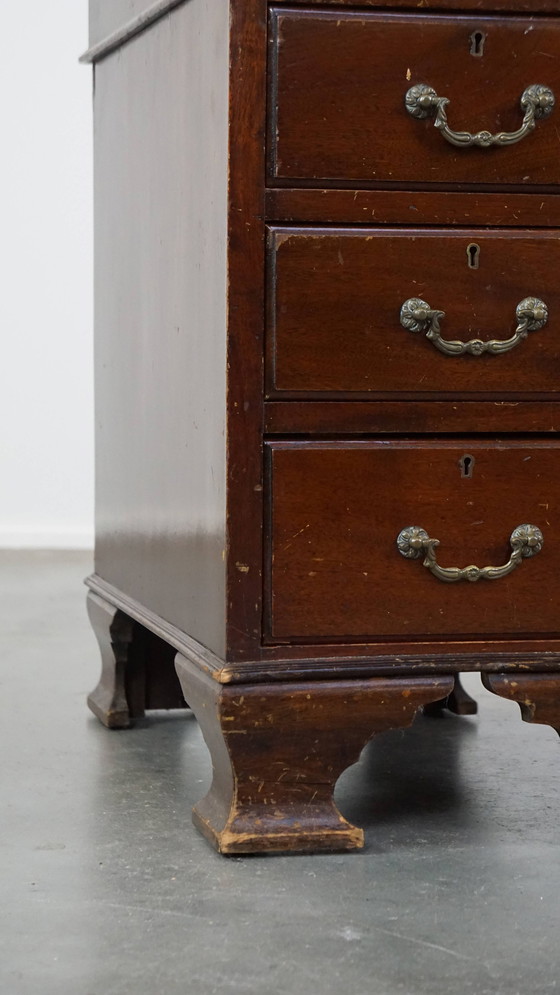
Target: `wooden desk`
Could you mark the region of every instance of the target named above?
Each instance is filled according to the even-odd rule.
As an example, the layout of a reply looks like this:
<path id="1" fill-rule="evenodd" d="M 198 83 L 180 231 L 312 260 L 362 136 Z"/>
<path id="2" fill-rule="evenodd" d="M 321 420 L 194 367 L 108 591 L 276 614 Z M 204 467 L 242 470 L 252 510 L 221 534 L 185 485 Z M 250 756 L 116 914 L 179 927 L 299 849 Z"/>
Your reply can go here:
<path id="1" fill-rule="evenodd" d="M 331 798 L 336 779 L 376 732 L 409 724 L 423 705 L 473 710 L 455 682 L 460 670 L 480 670 L 488 689 L 519 702 L 524 719 L 560 726 L 560 641 L 557 624 L 560 583 L 560 454 L 557 388 L 560 354 L 558 95 L 560 91 L 560 19 L 556 0 L 464 0 L 459 16 L 454 0 L 381 0 L 267 3 L 263 0 L 91 0 L 95 99 L 97 491 L 96 573 L 88 580 L 91 619 L 102 649 L 104 673 L 88 704 L 107 726 L 124 727 L 147 709 L 191 706 L 201 724 L 214 763 L 214 784 L 194 813 L 199 827 L 223 853 L 361 846 L 363 833 L 340 816 Z"/>

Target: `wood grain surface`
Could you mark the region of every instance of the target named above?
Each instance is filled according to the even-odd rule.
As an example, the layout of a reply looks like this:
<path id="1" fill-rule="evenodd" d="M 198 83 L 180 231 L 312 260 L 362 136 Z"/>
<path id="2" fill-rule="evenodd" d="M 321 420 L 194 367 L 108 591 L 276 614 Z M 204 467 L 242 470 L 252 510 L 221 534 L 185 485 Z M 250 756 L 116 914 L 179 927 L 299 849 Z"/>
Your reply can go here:
<path id="1" fill-rule="evenodd" d="M 458 441 L 414 440 L 270 443 L 270 515 L 271 636 L 300 640 L 364 641 L 372 636 L 419 638 L 445 634 L 451 637 L 554 634 L 558 626 L 558 563 L 560 555 L 560 442 L 525 440 L 486 441 L 472 437 Z M 438 559 L 442 566 L 499 565 L 507 562 L 511 552 L 509 538 L 514 528 L 527 522 L 543 529 L 544 549 L 505 578 L 489 581 L 445 583 L 433 576 L 419 561 L 407 560 L 399 554 L 395 541 L 401 529 L 415 524 L 439 540 Z M 467 453 L 474 462 L 471 479 L 463 477 L 459 461 Z"/>
<path id="2" fill-rule="evenodd" d="M 229 687 L 218 685 L 179 655 L 175 664 L 186 697 L 199 722 L 212 757 L 213 781 L 207 796 L 194 807 L 194 823 L 222 854 L 279 851 L 302 852 L 325 850 L 350 850 L 363 846 L 363 831 L 349 823 L 336 808 L 332 794 L 339 775 L 359 758 L 362 748 L 377 732 L 409 726 L 420 706 L 446 696 L 454 689 L 452 676 L 303 683 Z"/>
<path id="3" fill-rule="evenodd" d="M 91 0 L 92 41 L 117 32 L 89 56 L 96 64 L 96 203 L 97 551 L 88 609 L 102 655 L 102 677 L 88 703 L 105 725 L 124 728 L 150 708 L 193 706 L 212 756 L 214 782 L 193 817 L 220 853 L 354 849 L 363 843 L 363 832 L 343 818 L 332 800 L 336 781 L 375 733 L 408 725 L 422 706 L 473 712 L 456 676 L 460 670 L 483 670 L 488 688 L 520 704 L 524 718 L 560 727 L 558 596 L 560 549 L 560 444 L 558 433 L 559 108 L 519 144 L 503 149 L 457 149 L 446 143 L 430 120 L 415 120 L 404 109 L 404 94 L 413 83 L 427 83 L 448 99 L 449 124 L 457 129 L 514 131 L 521 124 L 520 93 L 540 82 L 560 94 L 560 23 L 557 0 L 301 0 L 153 0 Z M 441 332 L 447 339 L 508 338 L 515 328 L 515 307 L 523 297 L 541 296 L 549 308 L 549 323 L 504 356 L 448 358 L 399 325 L 400 305 L 414 295 L 446 313 Z M 415 523 L 440 541 L 438 560 L 443 566 L 500 565 L 509 560 L 512 529 L 527 522 L 543 529 L 544 549 L 501 580 L 445 584 L 396 548 L 398 531 Z M 468 268 L 466 250 L 473 241 L 481 248 L 478 269 Z M 473 31 L 485 34 L 484 54 L 471 55 Z M 460 461 L 468 455 L 473 470 L 466 478 Z"/>
<path id="4" fill-rule="evenodd" d="M 228 78 L 229 22 L 227 8 L 210 0 L 188 2 L 96 67 L 95 99 L 96 290 L 96 571 L 105 579 L 221 655 L 225 649 L 226 564 L 224 560 L 226 504 L 226 309 Z"/>
<path id="5" fill-rule="evenodd" d="M 262 590 L 263 464 L 262 453 L 263 416 L 265 282 L 264 169 L 266 117 L 266 5 L 259 0 L 234 0 L 231 5 L 229 64 L 230 108 L 228 214 L 228 270 L 227 293 L 228 335 L 227 360 L 227 547 L 225 552 L 227 568 L 226 610 L 227 614 L 226 652 L 234 654 L 238 659 L 252 659 L 257 655 L 261 640 Z"/>
<path id="6" fill-rule="evenodd" d="M 435 225 L 472 227 L 478 225 L 503 227 L 548 227 L 560 225 L 560 198 L 554 194 L 528 190 L 517 193 L 513 199 L 510 193 L 471 191 L 467 196 L 462 192 L 445 189 L 445 183 L 437 190 L 368 189 L 363 187 L 351 189 L 296 187 L 268 187 L 266 191 L 266 218 L 272 222 L 341 224 L 374 225 Z"/>
<path id="7" fill-rule="evenodd" d="M 464 433 L 557 433 L 560 429 L 560 401 L 504 401 L 499 398 L 491 401 L 458 400 L 434 401 L 395 400 L 388 398 L 382 401 L 331 400 L 269 401 L 265 406 L 265 431 L 271 435 L 310 434 L 331 436 L 339 433 L 406 435 L 411 433 L 453 435 Z"/>
<path id="8" fill-rule="evenodd" d="M 521 125 L 520 97 L 529 84 L 545 84 L 560 96 L 560 23 L 550 18 L 454 16 L 361 11 L 286 10 L 279 7 L 271 9 L 272 65 L 270 98 L 269 169 L 272 182 L 300 180 L 334 184 L 403 184 L 409 187 L 447 184 L 479 186 L 549 186 L 558 184 L 560 173 L 558 154 L 558 108 L 549 119 L 538 122 L 533 134 L 508 148 L 455 148 L 434 128 L 433 119 L 417 120 L 407 113 L 404 102 L 409 86 L 426 83 L 450 101 L 447 111 L 450 126 L 459 131 L 515 132 Z M 486 40 L 482 58 L 471 55 L 471 37 L 474 31 L 484 32 Z"/>
<path id="9" fill-rule="evenodd" d="M 441 394 L 493 394 L 503 400 L 528 391 L 556 392 L 560 370 L 560 243 L 556 230 L 523 231 L 476 229 L 271 228 L 269 237 L 268 396 L 281 396 L 284 392 L 313 393 L 403 393 L 421 398 Z M 549 322 L 505 354 L 445 356 L 420 332 L 413 333 L 400 325 L 400 308 L 410 298 L 420 298 L 447 315 L 441 320 L 441 334 L 446 340 L 509 339 L 517 327 L 516 306 L 526 297 L 541 297 L 549 307 Z M 479 246 L 478 269 L 469 268 L 468 246 Z"/>

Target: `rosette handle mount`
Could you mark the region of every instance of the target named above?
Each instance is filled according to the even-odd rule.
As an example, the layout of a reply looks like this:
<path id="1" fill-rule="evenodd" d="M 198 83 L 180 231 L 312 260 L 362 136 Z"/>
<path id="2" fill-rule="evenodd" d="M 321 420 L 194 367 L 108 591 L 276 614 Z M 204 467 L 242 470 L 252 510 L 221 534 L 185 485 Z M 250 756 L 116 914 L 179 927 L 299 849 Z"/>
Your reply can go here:
<path id="1" fill-rule="evenodd" d="M 448 142 L 457 147 L 470 147 L 489 148 L 493 146 L 508 146 L 517 143 L 532 132 L 538 120 L 551 115 L 555 104 L 555 95 L 550 88 L 542 84 L 534 84 L 527 87 L 520 98 L 520 104 L 523 115 L 521 126 L 516 131 L 491 133 L 485 129 L 474 133 L 454 130 L 448 124 L 446 107 L 449 103 L 449 98 L 439 96 L 433 87 L 427 84 L 417 84 L 408 90 L 405 97 L 405 108 L 411 116 L 420 119 L 434 116 L 434 125 Z"/>
<path id="2" fill-rule="evenodd" d="M 511 554 L 509 560 L 502 566 L 493 566 L 479 567 L 471 564 L 464 568 L 452 567 L 443 567 L 438 564 L 436 556 L 436 549 L 439 545 L 439 540 L 430 537 L 422 527 L 410 526 L 402 529 L 397 538 L 397 548 L 401 555 L 408 559 L 423 559 L 423 566 L 439 579 L 447 583 L 465 580 L 475 582 L 481 579 L 494 580 L 507 576 L 526 559 L 539 553 L 544 543 L 542 532 L 538 527 L 528 524 L 516 527 L 510 537 Z"/>
<path id="3" fill-rule="evenodd" d="M 432 309 L 426 301 L 419 298 L 410 298 L 402 305 L 400 313 L 400 323 L 404 328 L 413 332 L 423 332 L 437 349 L 447 355 L 455 356 L 465 354 L 477 356 L 484 354 L 498 355 L 509 351 L 526 338 L 529 331 L 540 330 L 548 320 L 548 307 L 540 298 L 528 297 L 519 302 L 516 308 L 517 327 L 513 335 L 506 339 L 492 339 L 488 340 L 474 339 L 465 341 L 457 340 L 448 340 L 442 337 L 440 330 L 440 322 L 445 316 L 445 312 L 437 309 Z"/>

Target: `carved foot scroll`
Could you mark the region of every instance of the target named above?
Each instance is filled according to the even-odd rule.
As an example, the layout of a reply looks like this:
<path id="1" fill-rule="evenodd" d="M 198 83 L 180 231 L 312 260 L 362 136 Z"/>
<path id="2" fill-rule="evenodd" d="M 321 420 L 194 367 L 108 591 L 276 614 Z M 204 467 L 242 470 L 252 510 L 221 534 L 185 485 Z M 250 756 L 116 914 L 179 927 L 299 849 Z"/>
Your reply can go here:
<path id="1" fill-rule="evenodd" d="M 482 681 L 487 690 L 507 699 L 515 701 L 519 704 L 523 721 L 552 726 L 560 736 L 560 675 L 532 673 L 515 673 L 510 675 L 487 673 L 482 675 Z"/>
<path id="2" fill-rule="evenodd" d="M 208 794 L 193 810 L 194 823 L 218 850 L 224 854 L 277 851 L 349 850 L 363 846 L 363 830 L 349 823 L 337 809 L 333 800 L 334 785 L 343 771 L 358 760 L 363 747 L 377 732 L 410 725 L 418 709 L 428 701 L 440 699 L 452 689 L 453 677 L 394 678 L 257 685 L 220 685 L 180 655 L 176 659 L 177 671 L 185 694 L 199 722 L 213 761 L 213 781 Z"/>
<path id="3" fill-rule="evenodd" d="M 170 709 L 186 707 L 174 667 L 175 650 L 124 613 L 95 594 L 89 593 L 87 598 L 88 614 L 101 651 L 102 671 L 98 685 L 88 698 L 88 706 L 105 726 L 115 729 L 129 728 L 135 718 L 143 717 L 147 709 Z"/>

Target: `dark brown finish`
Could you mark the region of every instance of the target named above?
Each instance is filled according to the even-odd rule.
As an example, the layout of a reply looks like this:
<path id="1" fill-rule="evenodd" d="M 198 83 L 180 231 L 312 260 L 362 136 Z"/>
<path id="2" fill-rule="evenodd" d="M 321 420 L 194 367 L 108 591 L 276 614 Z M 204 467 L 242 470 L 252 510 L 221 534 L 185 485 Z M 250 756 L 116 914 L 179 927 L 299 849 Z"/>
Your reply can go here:
<path id="1" fill-rule="evenodd" d="M 266 66 L 266 4 L 259 0 L 234 0 L 230 4 L 232 17 L 230 40 L 230 127 L 229 150 L 227 420 L 227 589 L 226 656 L 249 660 L 258 655 L 261 640 L 263 479 L 262 444 L 263 421 L 264 283 L 264 256 L 265 234 L 262 222 L 264 210 L 263 166 L 265 150 Z"/>
<path id="2" fill-rule="evenodd" d="M 271 181 L 313 181 L 315 185 L 376 185 L 497 187 L 552 186 L 559 182 L 558 137 L 553 116 L 538 123 L 534 132 L 518 144 L 504 149 L 454 148 L 435 130 L 432 118 L 417 121 L 407 113 L 403 101 L 410 86 L 427 83 L 450 101 L 448 113 L 451 126 L 461 131 L 515 132 L 521 125 L 520 97 L 532 83 L 544 84 L 560 95 L 560 26 L 555 19 L 502 18 L 361 12 L 271 9 L 272 78 L 270 96 L 271 113 L 269 139 Z M 477 29 L 487 35 L 483 58 L 471 56 L 471 35 Z"/>
<path id="3" fill-rule="evenodd" d="M 96 66 L 97 550 L 89 605 L 102 652 L 104 674 L 89 703 L 104 723 L 122 727 L 149 708 L 185 706 L 172 658 L 213 753 L 213 788 L 197 809 L 196 822 L 222 852 L 353 848 L 363 834 L 343 820 L 331 800 L 336 779 L 376 731 L 409 724 L 418 708 L 434 704 L 473 713 L 457 677 L 461 670 L 481 670 L 499 689 L 527 674 L 541 714 L 554 705 L 560 661 L 558 618 L 559 466 L 557 378 L 560 295 L 558 288 L 558 107 L 526 140 L 507 149 L 455 150 L 428 121 L 413 120 L 404 110 L 404 94 L 413 82 L 428 82 L 448 98 L 451 127 L 508 131 L 520 124 L 519 96 L 532 83 L 550 84 L 560 98 L 560 18 L 518 16 L 559 12 L 554 0 L 437 0 L 310 2 L 118 0 L 137 20 L 126 26 L 116 8 L 111 15 L 116 34 L 89 53 Z M 550 308 L 549 324 L 504 356 L 449 359 L 398 323 L 402 302 L 420 293 L 447 314 L 442 329 L 446 338 L 505 337 L 513 331 L 515 305 L 525 296 L 541 295 Z M 543 528 L 545 549 L 501 581 L 446 585 L 398 553 L 395 543 L 400 528 L 417 523 L 439 539 L 442 565 L 501 564 L 509 557 L 509 533 L 527 520 Z M 473 29 L 487 33 L 483 57 L 469 54 Z M 479 269 L 467 268 L 467 243 L 480 244 Z M 476 459 L 471 478 L 460 471 L 465 452 Z"/>
<path id="4" fill-rule="evenodd" d="M 146 710 L 186 708 L 186 704 L 174 669 L 174 651 L 172 647 L 97 595 L 89 592 L 87 601 L 89 618 L 100 647 L 102 659 L 102 672 L 99 684 L 87 699 L 89 707 L 105 726 L 114 729 L 128 728 L 136 718 L 144 717 Z"/>
<path id="5" fill-rule="evenodd" d="M 469 438 L 461 441 L 415 440 L 270 443 L 271 505 L 271 606 L 270 637 L 301 641 L 368 641 L 373 635 L 397 638 L 493 636 L 504 633 L 523 635 L 553 634 L 558 626 L 557 567 L 560 550 L 560 505 L 552 483 L 560 478 L 560 442 L 487 442 Z M 439 560 L 444 566 L 502 565 L 510 556 L 509 536 L 515 527 L 526 522 L 540 526 L 546 539 L 543 551 L 506 577 L 492 582 L 446 584 L 431 575 L 419 561 L 405 560 L 398 552 L 395 542 L 401 529 L 416 524 L 441 541 Z M 459 461 L 466 452 L 475 460 L 472 479 L 464 478 Z"/>
<path id="6" fill-rule="evenodd" d="M 339 432 L 342 426 L 347 434 L 366 435 L 370 434 L 409 435 L 414 433 L 451 435 L 481 433 L 505 434 L 518 432 L 555 433 L 560 425 L 560 402 L 496 401 L 445 402 L 400 400 L 396 401 L 292 401 L 288 404 L 278 401 L 270 401 L 265 406 L 265 431 L 272 435 L 311 434 L 331 436 Z"/>
<path id="7" fill-rule="evenodd" d="M 471 192 L 467 198 L 463 193 L 449 191 L 344 189 L 314 189 L 304 188 L 269 188 L 266 192 L 266 216 L 271 222 L 313 224 L 319 219 L 326 224 L 390 225 L 403 224 L 418 225 L 473 226 L 523 227 L 536 228 L 560 225 L 560 197 L 546 193 L 517 193 L 513 202 L 509 193 Z"/>
<path id="8" fill-rule="evenodd" d="M 556 231 L 527 232 L 477 229 L 456 230 L 328 229 L 273 229 L 269 236 L 269 394 L 357 393 L 429 396 L 473 394 L 494 395 L 502 401 L 530 391 L 555 392 L 558 381 L 560 329 L 560 242 Z M 508 339 L 517 327 L 516 307 L 525 297 L 541 297 L 549 307 L 550 319 L 543 329 L 529 333 L 527 338 L 509 352 L 499 355 L 444 355 L 420 332 L 412 332 L 400 326 L 400 308 L 410 298 L 418 298 L 447 313 L 440 326 L 444 339 Z M 474 243 L 480 247 L 478 269 L 468 268 L 467 248 Z"/>
<path id="9" fill-rule="evenodd" d="M 520 707 L 522 719 L 527 722 L 550 725 L 560 734 L 560 680 L 558 676 L 537 673 L 527 674 L 522 673 L 509 676 L 498 674 L 482 674 L 483 685 L 490 691 L 500 696 L 518 703 Z"/>
<path id="10" fill-rule="evenodd" d="M 96 504 L 96 572 L 221 655 L 225 650 L 226 565 L 224 561 L 226 488 L 225 420 L 226 300 L 214 288 L 226 282 L 228 101 L 227 90 L 228 11 L 219 3 L 205 11 L 198 0 L 191 0 L 96 66 L 95 106 L 96 280 Z"/>
<path id="11" fill-rule="evenodd" d="M 194 822 L 221 853 L 272 851 L 349 850 L 363 846 L 363 832 L 343 818 L 333 801 L 333 789 L 343 771 L 358 760 L 361 750 L 374 735 L 388 729 L 410 726 L 419 707 L 452 689 L 453 681 L 451 677 L 436 677 L 280 684 L 269 687 L 242 685 L 232 688 L 218 685 L 179 655 L 176 668 L 184 691 L 201 726 L 213 763 L 213 783 L 207 796 L 194 808 Z"/>
<path id="12" fill-rule="evenodd" d="M 264 646 L 259 660 L 227 664 L 216 676 L 221 683 L 245 683 L 248 679 L 266 683 L 285 680 L 318 679 L 403 674 L 415 675 L 466 672 L 499 672 L 510 673 L 517 670 L 556 672 L 560 666 L 560 640 L 556 638 L 493 638 L 451 639 L 447 638 L 414 640 L 412 636 L 407 640 L 352 643 L 293 643 L 279 639 L 276 644 Z"/>

